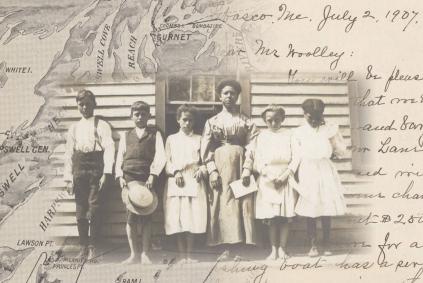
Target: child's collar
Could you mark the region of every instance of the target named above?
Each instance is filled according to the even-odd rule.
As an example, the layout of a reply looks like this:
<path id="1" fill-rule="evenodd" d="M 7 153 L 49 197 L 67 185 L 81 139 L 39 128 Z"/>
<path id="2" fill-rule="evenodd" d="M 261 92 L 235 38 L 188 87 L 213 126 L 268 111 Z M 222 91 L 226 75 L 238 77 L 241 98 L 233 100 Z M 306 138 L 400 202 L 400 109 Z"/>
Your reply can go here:
<path id="1" fill-rule="evenodd" d="M 281 127 L 275 131 L 271 130 L 272 129 L 267 128 L 268 131 L 272 133 L 279 133 L 283 131 L 284 131 L 283 127 Z"/>
<path id="2" fill-rule="evenodd" d="M 82 120 L 88 121 L 93 120 L 95 116 L 93 114 L 93 116 L 86 118 L 82 116 L 81 119 Z"/>
<path id="3" fill-rule="evenodd" d="M 180 134 L 191 137 L 194 133 L 194 131 L 192 131 L 189 133 L 188 134 L 184 132 L 184 131 L 180 129 L 179 132 Z"/>

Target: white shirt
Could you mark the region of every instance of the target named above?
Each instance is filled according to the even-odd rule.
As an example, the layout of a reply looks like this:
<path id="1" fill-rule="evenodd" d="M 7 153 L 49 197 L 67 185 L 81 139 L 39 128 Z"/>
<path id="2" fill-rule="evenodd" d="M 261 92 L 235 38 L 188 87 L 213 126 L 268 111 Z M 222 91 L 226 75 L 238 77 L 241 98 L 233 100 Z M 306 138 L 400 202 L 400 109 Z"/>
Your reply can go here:
<path id="1" fill-rule="evenodd" d="M 176 171 L 182 171 L 189 168 L 196 168 L 200 167 L 200 146 L 201 136 L 191 133 L 186 135 L 181 129 L 177 134 L 171 135 L 167 138 L 165 150 L 166 150 L 167 161 L 166 166 L 166 172 L 170 175 L 174 175 Z M 205 165 L 202 170 L 206 171 Z"/>
<path id="2" fill-rule="evenodd" d="M 328 123 L 323 125 L 316 128 L 312 128 L 306 121 L 304 124 L 294 130 L 294 135 L 298 142 L 300 148 L 299 152 L 300 152 L 302 158 L 313 159 L 330 158 L 334 152 L 337 157 L 343 157 L 346 153 L 346 145 L 341 134 L 340 134 L 338 125 Z"/>
<path id="3" fill-rule="evenodd" d="M 113 168 L 115 149 L 110 125 L 106 122 L 100 119 L 99 118 L 97 129 L 98 137 L 99 139 L 97 143 L 95 142 L 94 125 L 94 117 L 87 118 L 81 118 L 81 120 L 71 125 L 68 131 L 66 142 L 65 156 L 64 179 L 66 181 L 72 181 L 72 158 L 74 151 L 90 152 L 97 151 L 104 151 L 103 159 L 104 161 L 104 165 L 103 174 L 111 174 Z"/>
<path id="4" fill-rule="evenodd" d="M 150 167 L 150 174 L 158 176 L 163 169 L 166 163 L 166 158 L 163 140 L 161 134 L 158 130 L 156 133 L 155 154 L 153 161 Z M 122 177 L 123 175 L 122 166 L 124 154 L 126 153 L 126 133 L 121 134 L 121 135 L 117 157 L 115 170 L 116 178 Z M 137 137 L 140 138 L 144 135 L 145 128 L 141 129 L 136 126 L 135 130 Z"/>
<path id="5" fill-rule="evenodd" d="M 247 148 L 243 168 L 246 168 L 250 170 L 256 170 L 259 174 L 267 165 L 278 164 L 287 164 L 287 168 L 292 170 L 292 172 L 296 172 L 300 161 L 297 140 L 294 138 L 292 130 L 280 128 L 278 131 L 274 132 L 268 129 L 262 130 L 252 143 L 251 142 Z"/>

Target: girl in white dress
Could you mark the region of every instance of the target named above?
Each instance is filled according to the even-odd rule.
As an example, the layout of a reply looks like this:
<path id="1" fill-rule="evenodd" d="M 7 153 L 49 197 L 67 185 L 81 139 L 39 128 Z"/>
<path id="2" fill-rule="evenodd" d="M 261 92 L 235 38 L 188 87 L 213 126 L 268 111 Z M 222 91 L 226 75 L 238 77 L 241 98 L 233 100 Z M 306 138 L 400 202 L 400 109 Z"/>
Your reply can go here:
<path id="1" fill-rule="evenodd" d="M 319 254 L 316 244 L 316 221 L 320 218 L 322 222 L 323 236 L 323 247 L 325 255 L 330 255 L 329 247 L 331 223 L 331 216 L 344 215 L 346 208 L 343 193 L 344 191 L 336 168 L 330 158 L 338 158 L 344 155 L 346 151 L 346 146 L 340 133 L 337 125 L 331 124 L 325 122 L 323 116 L 325 105 L 323 101 L 319 99 L 308 99 L 303 102 L 302 106 L 306 122 L 295 130 L 295 136 L 299 144 L 301 156 L 301 162 L 298 170 L 299 184 L 301 189 L 304 193 L 301 194 L 298 200 L 295 211 L 299 215 L 307 217 L 307 232 L 311 247 L 309 252 L 309 256 L 316 256 Z"/>
<path id="2" fill-rule="evenodd" d="M 207 176 L 207 170 L 205 166 L 200 166 L 200 144 L 201 136 L 197 135 L 193 133 L 193 128 L 196 112 L 194 108 L 186 105 L 181 105 L 177 110 L 177 120 L 180 126 L 179 132 L 168 137 L 165 148 L 167 160 L 166 169 L 167 174 L 172 177 L 168 179 L 168 184 L 165 191 L 164 198 L 165 230 L 167 235 L 177 234 L 177 243 L 180 256 L 188 262 L 193 262 L 191 255 L 194 239 L 194 234 L 205 233 L 207 222 L 207 208 L 206 187 L 204 181 Z"/>
<path id="3" fill-rule="evenodd" d="M 258 191 L 255 198 L 255 215 L 256 219 L 263 219 L 264 223 L 269 225 L 269 235 L 271 246 L 271 252 L 267 259 L 273 260 L 285 257 L 286 244 L 289 232 L 289 223 L 295 215 L 295 206 L 297 199 L 297 193 L 293 190 L 296 183 L 293 176 L 299 164 L 297 148 L 292 135 L 292 131 L 288 129 L 282 129 L 281 125 L 285 117 L 285 112 L 283 108 L 275 105 L 270 105 L 262 112 L 262 117 L 267 126 L 266 130 L 260 132 L 256 139 L 251 143 L 247 150 L 242 177 L 244 185 L 248 185 L 252 171 L 258 173 Z"/>

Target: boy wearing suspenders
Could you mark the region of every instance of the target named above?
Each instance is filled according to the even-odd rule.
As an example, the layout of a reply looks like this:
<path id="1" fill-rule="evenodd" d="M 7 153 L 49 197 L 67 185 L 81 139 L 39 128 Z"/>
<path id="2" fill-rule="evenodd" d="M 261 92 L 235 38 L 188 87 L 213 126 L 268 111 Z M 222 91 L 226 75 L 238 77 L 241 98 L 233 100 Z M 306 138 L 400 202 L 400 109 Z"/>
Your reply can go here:
<path id="1" fill-rule="evenodd" d="M 82 116 L 81 120 L 72 125 L 69 129 L 66 142 L 65 163 L 64 179 L 67 184 L 67 190 L 69 194 L 75 194 L 77 226 L 78 230 L 80 246 L 79 257 L 85 257 L 89 260 L 95 257 L 95 245 L 98 244 L 99 231 L 101 227 L 100 218 L 101 192 L 105 184 L 111 179 L 112 169 L 114 161 L 115 148 L 110 125 L 106 122 L 93 115 L 96 104 L 94 94 L 88 90 L 81 90 L 76 97 L 78 109 Z"/>

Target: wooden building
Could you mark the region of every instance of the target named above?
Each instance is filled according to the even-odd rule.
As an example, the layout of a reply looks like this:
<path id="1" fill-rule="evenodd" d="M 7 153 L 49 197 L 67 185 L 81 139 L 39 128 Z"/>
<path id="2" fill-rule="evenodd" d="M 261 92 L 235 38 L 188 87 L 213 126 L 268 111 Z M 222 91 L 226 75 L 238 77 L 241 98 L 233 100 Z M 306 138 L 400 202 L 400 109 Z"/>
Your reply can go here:
<path id="1" fill-rule="evenodd" d="M 71 85 L 64 86 L 62 94 L 53 98 L 48 103 L 53 106 L 63 107 L 62 120 L 59 131 L 66 132 L 70 124 L 80 119 L 80 115 L 76 106 L 75 95 L 80 88 L 91 89 L 96 96 L 98 107 L 94 114 L 103 116 L 112 125 L 117 151 L 120 133 L 132 129 L 133 123 L 130 119 L 130 104 L 141 99 L 151 105 L 151 123 L 157 125 L 166 137 L 176 131 L 175 110 L 182 103 L 195 104 L 200 110 L 200 116 L 196 131 L 201 132 L 205 120 L 219 110 L 220 104 L 213 88 L 223 76 L 207 75 L 198 75 L 181 78 L 176 77 L 168 78 L 146 79 L 141 82 L 110 83 Z M 270 103 L 281 104 L 285 109 L 287 115 L 282 127 L 295 128 L 303 121 L 301 103 L 307 98 L 320 98 L 326 103 L 325 116 L 326 120 L 340 125 L 342 134 L 350 146 L 357 139 L 351 135 L 351 122 L 358 118 L 351 109 L 350 97 L 354 96 L 351 84 L 344 80 L 329 80 L 319 76 L 309 79 L 288 82 L 286 75 L 252 74 L 247 77 L 234 77 L 242 84 L 242 93 L 239 101 L 241 112 L 249 117 L 262 129 L 265 125 L 259 114 Z M 336 218 L 333 224 L 334 241 L 341 244 L 360 238 L 362 226 L 354 224 L 354 219 L 350 217 L 366 213 L 366 202 L 359 196 L 365 192 L 362 180 L 353 174 L 353 157 L 350 150 L 349 156 L 335 162 L 346 189 L 347 211 L 348 215 Z M 108 189 L 108 197 L 105 206 L 105 222 L 103 232 L 107 241 L 116 242 L 126 241 L 125 230 L 126 213 L 120 197 L 120 189 L 116 186 Z M 49 227 L 50 234 L 55 237 L 77 237 L 75 213 L 75 205 L 72 195 L 61 202 L 53 225 Z M 64 183 L 62 179 L 64 144 L 57 147 L 52 157 L 57 166 L 58 176 L 47 187 L 53 193 L 64 190 Z M 165 245 L 166 239 L 164 235 L 163 214 L 160 204 L 159 210 L 154 213 L 153 244 L 157 247 Z M 293 233 L 297 233 L 298 237 L 291 237 L 300 243 L 305 237 L 305 225 L 301 219 L 294 224 Z M 158 188 L 160 196 L 164 188 Z"/>

